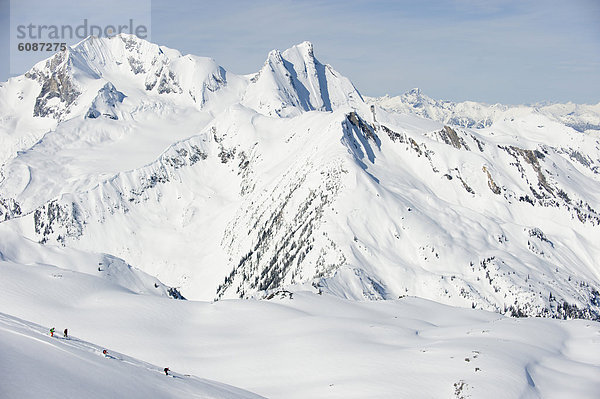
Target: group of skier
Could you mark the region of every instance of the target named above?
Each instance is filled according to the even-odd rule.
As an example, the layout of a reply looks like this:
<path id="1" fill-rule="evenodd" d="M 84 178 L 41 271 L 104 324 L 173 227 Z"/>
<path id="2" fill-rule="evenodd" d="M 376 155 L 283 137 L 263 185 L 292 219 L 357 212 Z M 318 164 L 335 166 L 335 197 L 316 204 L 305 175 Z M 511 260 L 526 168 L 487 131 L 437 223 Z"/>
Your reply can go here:
<path id="1" fill-rule="evenodd" d="M 68 338 L 68 330 L 66 327 L 63 332 L 63 334 L 64 338 Z M 50 336 L 53 337 L 54 337 L 55 329 L 53 326 L 50 330 Z"/>
<path id="2" fill-rule="evenodd" d="M 63 332 L 63 334 L 64 338 L 68 338 L 68 330 L 66 327 Z M 53 337 L 54 337 L 55 329 L 53 326 L 50 330 L 50 336 Z M 102 352 L 105 357 L 110 357 L 107 350 L 105 348 Z M 168 377 L 169 373 L 170 369 L 167 367 L 163 369 L 163 370 Z"/>

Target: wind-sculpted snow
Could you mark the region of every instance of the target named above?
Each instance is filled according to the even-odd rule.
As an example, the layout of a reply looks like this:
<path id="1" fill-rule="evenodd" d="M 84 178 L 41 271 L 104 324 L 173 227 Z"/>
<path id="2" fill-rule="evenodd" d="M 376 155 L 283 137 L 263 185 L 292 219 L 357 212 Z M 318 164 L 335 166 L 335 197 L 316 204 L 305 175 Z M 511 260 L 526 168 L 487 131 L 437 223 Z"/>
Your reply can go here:
<path id="1" fill-rule="evenodd" d="M 248 298 L 296 286 L 351 299 L 394 299 L 409 294 L 457 306 L 487 309 L 511 315 L 598 319 L 600 315 L 599 233 L 600 225 L 600 144 L 593 132 L 577 132 L 555 115 L 525 108 L 472 106 L 490 122 L 454 123 L 446 115 L 461 116 L 461 107 L 431 102 L 417 92 L 411 93 L 413 112 L 396 112 L 365 104 L 350 81 L 316 59 L 310 42 L 270 53 L 262 70 L 251 78 L 233 75 L 208 58 L 188 56 L 125 35 L 109 39 L 88 39 L 71 50 L 76 80 L 82 93 L 54 129 L 4 164 L 0 184 L 0 221 L 35 241 L 89 251 L 109 253 L 180 290 L 184 297 L 199 299 Z M 7 97 L 21 81 L 17 79 L 2 88 Z M 414 109 L 427 110 L 429 117 L 445 123 L 414 115 Z M 35 107 L 33 97 L 23 107 Z"/>

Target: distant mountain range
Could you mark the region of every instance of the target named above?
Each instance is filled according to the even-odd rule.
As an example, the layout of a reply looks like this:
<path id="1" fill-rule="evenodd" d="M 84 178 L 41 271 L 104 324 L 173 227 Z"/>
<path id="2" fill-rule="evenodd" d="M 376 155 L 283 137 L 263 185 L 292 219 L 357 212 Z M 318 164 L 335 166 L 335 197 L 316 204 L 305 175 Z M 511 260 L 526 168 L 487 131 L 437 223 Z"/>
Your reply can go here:
<path id="1" fill-rule="evenodd" d="M 495 122 L 500 121 L 512 120 L 530 113 L 543 115 L 559 122 L 579 132 L 585 132 L 596 133 L 600 132 L 600 102 L 595 105 L 583 105 L 571 103 L 561 104 L 554 103 L 546 104 L 522 105 L 517 106 L 497 104 L 491 105 L 483 103 L 468 101 L 457 103 L 449 101 L 441 101 L 433 99 L 422 93 L 421 89 L 415 88 L 399 96 L 365 97 L 366 103 L 375 104 L 387 110 L 402 113 L 411 113 L 446 124 L 467 128 L 479 129 L 492 126 Z"/>

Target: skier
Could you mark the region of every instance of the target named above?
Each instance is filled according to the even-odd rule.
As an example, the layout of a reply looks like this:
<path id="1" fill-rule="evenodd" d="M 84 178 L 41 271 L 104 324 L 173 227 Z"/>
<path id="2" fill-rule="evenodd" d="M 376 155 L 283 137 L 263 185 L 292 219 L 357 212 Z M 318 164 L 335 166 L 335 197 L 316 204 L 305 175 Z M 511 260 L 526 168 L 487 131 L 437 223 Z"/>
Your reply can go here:
<path id="1" fill-rule="evenodd" d="M 55 328 L 54 327 L 50 329 L 50 334 L 52 338 L 55 331 Z"/>
<path id="2" fill-rule="evenodd" d="M 108 353 L 106 349 L 104 349 L 102 353 L 106 356 L 108 356 Z"/>
<path id="3" fill-rule="evenodd" d="M 68 338 L 68 329 L 65 328 L 64 333 L 64 338 Z"/>
<path id="4" fill-rule="evenodd" d="M 166 368 L 164 368 L 165 375 L 167 375 L 168 377 L 169 373 L 168 375 L 169 369 L 167 366 Z"/>

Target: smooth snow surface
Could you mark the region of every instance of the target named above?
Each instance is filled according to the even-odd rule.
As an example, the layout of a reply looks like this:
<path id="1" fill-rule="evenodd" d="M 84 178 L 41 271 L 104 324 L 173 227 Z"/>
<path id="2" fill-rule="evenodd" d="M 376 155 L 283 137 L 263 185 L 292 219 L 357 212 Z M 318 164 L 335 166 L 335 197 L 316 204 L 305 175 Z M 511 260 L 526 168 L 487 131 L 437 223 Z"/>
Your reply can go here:
<path id="1" fill-rule="evenodd" d="M 49 336 L 47 328 L 0 313 L 0 349 L 2 353 L 0 364 L 3 370 L 3 376 L 0 385 L 0 395 L 4 398 L 133 398 L 213 398 L 225 399 L 258 398 L 261 397 L 227 385 L 173 372 L 168 376 L 164 374 L 163 368 L 141 361 L 111 350 L 105 355 L 102 348 L 72 336 L 65 338 L 57 331 L 53 338 Z"/>
<path id="2" fill-rule="evenodd" d="M 596 398 L 600 386 L 600 323 L 582 320 L 516 319 L 485 311 L 455 308 L 416 298 L 385 301 L 356 301 L 304 292 L 284 293 L 267 300 L 225 300 L 214 303 L 181 301 L 132 293 L 97 277 L 62 271 L 59 277 L 55 268 L 42 265 L 30 266 L 1 262 L 0 308 L 9 315 L 0 314 L 0 365 L 4 371 L 0 391 L 2 397 L 58 397 L 58 393 L 71 392 L 77 397 L 221 397 L 254 397 L 248 394 L 186 375 L 199 376 L 245 389 L 270 398 L 395 398 L 399 397 L 548 398 Z M 168 378 L 161 373 L 162 367 L 170 367 L 181 379 Z M 63 328 L 69 328 L 73 340 L 64 341 L 60 336 Z M 57 338 L 44 336 L 52 325 L 57 328 Z M 114 358 L 103 358 L 101 348 L 106 348 Z"/>

